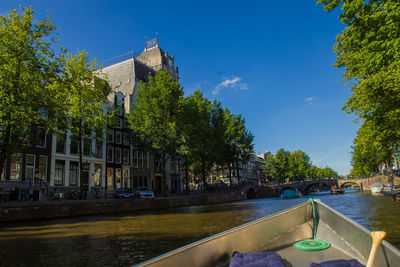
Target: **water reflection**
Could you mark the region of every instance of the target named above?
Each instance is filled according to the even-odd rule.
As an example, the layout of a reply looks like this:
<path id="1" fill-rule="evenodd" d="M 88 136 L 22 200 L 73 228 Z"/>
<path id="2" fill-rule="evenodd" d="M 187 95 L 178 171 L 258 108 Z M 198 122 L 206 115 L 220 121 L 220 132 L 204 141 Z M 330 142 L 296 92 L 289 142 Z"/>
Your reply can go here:
<path id="1" fill-rule="evenodd" d="M 0 226 L 0 256 L 2 260 L 1 265 L 9 266 L 14 265 L 60 265 L 71 266 L 128 265 L 140 262 L 168 251 L 208 236 L 284 209 L 304 201 L 309 197 L 304 197 L 300 199 L 284 200 L 275 198 L 267 199 L 260 199 L 230 203 L 180 208 L 154 212 L 130 213 L 114 215 L 85 217 L 27 223 L 4 224 Z M 400 209 L 400 205 L 396 203 L 389 197 L 378 197 L 367 194 L 354 193 L 341 195 L 318 195 L 317 197 L 332 207 L 361 224 L 373 230 L 377 229 L 388 231 L 387 241 L 400 248 L 400 220 L 398 216 Z"/>

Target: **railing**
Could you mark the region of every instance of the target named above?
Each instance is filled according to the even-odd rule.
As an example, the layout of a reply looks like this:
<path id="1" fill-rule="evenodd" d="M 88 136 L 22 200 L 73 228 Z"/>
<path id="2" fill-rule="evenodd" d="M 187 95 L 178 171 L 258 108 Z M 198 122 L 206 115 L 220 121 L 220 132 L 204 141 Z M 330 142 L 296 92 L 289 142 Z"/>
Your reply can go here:
<path id="1" fill-rule="evenodd" d="M 106 60 L 99 63 L 99 66 L 101 66 L 104 68 L 108 67 L 115 64 L 119 63 L 126 60 L 134 58 L 135 54 L 135 53 L 133 50 L 131 51 L 116 57 L 109 59 Z"/>

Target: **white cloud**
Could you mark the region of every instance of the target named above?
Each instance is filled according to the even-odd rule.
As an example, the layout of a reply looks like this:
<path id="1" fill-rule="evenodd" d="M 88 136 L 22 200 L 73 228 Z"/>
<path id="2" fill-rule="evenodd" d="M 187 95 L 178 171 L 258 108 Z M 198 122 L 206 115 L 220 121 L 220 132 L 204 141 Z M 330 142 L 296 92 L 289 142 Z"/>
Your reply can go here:
<path id="1" fill-rule="evenodd" d="M 316 97 L 308 97 L 304 99 L 304 102 L 312 102 L 318 98 Z"/>
<path id="2" fill-rule="evenodd" d="M 217 85 L 212 93 L 214 94 L 214 95 L 219 93 L 223 88 L 233 88 L 241 90 L 246 90 L 248 89 L 248 85 L 245 83 L 239 83 L 242 79 L 242 78 L 237 76 L 231 79 L 226 79 Z"/>

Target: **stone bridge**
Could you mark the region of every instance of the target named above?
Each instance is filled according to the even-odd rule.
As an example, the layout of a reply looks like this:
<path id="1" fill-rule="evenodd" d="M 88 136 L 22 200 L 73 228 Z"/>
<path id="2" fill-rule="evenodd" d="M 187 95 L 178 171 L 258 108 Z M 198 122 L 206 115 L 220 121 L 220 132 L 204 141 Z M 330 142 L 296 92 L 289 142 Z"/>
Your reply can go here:
<path id="1" fill-rule="evenodd" d="M 376 183 L 376 182 L 380 182 L 386 184 L 388 184 L 388 177 L 383 175 L 382 175 L 371 177 L 367 178 L 351 179 L 342 179 L 338 180 L 338 186 L 342 187 L 348 185 L 357 185 L 361 191 L 367 190 L 368 191 L 370 190 L 370 186 Z M 395 178 L 395 184 L 399 184 L 399 178 Z"/>
<path id="2" fill-rule="evenodd" d="M 338 185 L 337 180 L 335 179 L 328 179 L 324 180 L 312 180 L 282 184 L 262 186 L 247 185 L 241 189 L 241 194 L 246 194 L 248 199 L 254 198 L 267 197 L 279 197 L 282 191 L 286 189 L 291 189 L 295 190 L 296 189 L 302 192 L 302 194 L 307 194 L 310 187 L 317 186 L 325 186 L 329 188 L 333 185 Z"/>
<path id="3" fill-rule="evenodd" d="M 337 185 L 335 186 L 341 187 L 349 185 L 357 185 L 360 190 L 362 191 L 366 190 L 369 191 L 371 185 L 377 182 L 381 182 L 387 184 L 387 176 L 380 175 L 380 176 L 371 177 L 367 178 L 353 179 L 339 179 L 341 180 L 334 179 L 312 180 L 307 180 L 299 182 L 288 183 L 280 184 L 272 184 L 265 186 L 247 185 L 240 190 L 242 195 L 247 199 L 267 197 L 279 197 L 284 189 L 288 189 L 299 190 L 304 195 L 308 194 L 310 188 L 314 186 L 331 188 L 332 185 Z M 395 184 L 400 184 L 400 178 L 395 178 Z"/>

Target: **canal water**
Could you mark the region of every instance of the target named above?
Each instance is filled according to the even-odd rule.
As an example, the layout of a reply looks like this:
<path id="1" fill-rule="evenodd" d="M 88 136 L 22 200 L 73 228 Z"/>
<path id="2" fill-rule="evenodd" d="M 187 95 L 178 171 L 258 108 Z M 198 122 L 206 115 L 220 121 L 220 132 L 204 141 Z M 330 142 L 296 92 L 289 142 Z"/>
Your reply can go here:
<path id="1" fill-rule="evenodd" d="M 250 221 L 282 210 L 307 200 L 309 195 L 301 198 L 284 200 L 276 198 L 259 199 L 237 202 L 169 209 L 169 210 L 96 216 L 18 223 L 0 224 L 0 266 L 126 266 L 140 262 L 189 243 Z M 392 198 L 385 196 L 376 196 L 365 193 L 347 193 L 342 195 L 322 195 L 314 196 L 335 209 L 371 230 L 383 230 L 388 233 L 387 240 L 400 249 L 400 204 L 394 202 Z"/>

